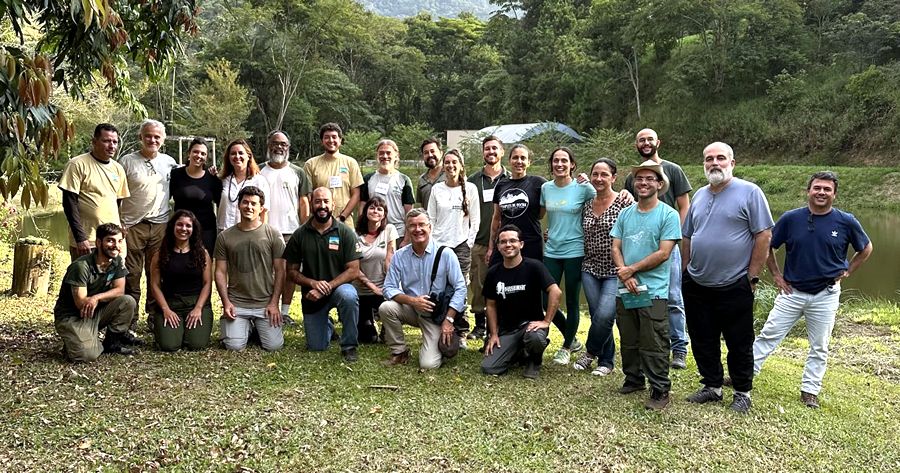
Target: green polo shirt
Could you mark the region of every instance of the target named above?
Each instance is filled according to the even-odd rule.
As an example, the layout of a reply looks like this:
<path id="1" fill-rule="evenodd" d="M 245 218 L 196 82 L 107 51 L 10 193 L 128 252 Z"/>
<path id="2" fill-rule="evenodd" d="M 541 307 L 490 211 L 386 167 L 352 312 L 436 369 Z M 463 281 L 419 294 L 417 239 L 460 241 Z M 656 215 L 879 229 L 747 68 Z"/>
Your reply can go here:
<path id="1" fill-rule="evenodd" d="M 480 170 L 469 177 L 468 181 L 472 183 L 478 188 L 480 208 L 480 226 L 475 239 L 475 244 L 488 246 L 490 237 L 490 227 L 493 215 L 493 202 L 492 193 L 497 184 L 503 180 L 509 178 L 510 174 L 505 168 L 502 168 L 501 173 L 493 179 L 483 173 L 483 167 Z M 490 191 L 491 195 L 489 199 L 484 198 L 486 189 Z"/>
<path id="2" fill-rule="evenodd" d="M 348 226 L 333 218 L 331 227 L 321 234 L 311 225 L 315 217 L 311 217 L 308 221 L 297 229 L 292 235 L 285 248 L 284 257 L 288 265 L 299 264 L 301 273 L 308 278 L 316 280 L 332 280 L 344 271 L 348 262 L 361 259 L 362 255 L 358 247 L 358 238 L 355 232 Z M 304 299 L 303 308 L 305 313 L 316 311 L 314 305 Z M 301 294 L 305 295 L 310 289 L 303 286 Z"/>
<path id="3" fill-rule="evenodd" d="M 88 254 L 80 257 L 73 261 L 66 270 L 54 310 L 55 321 L 67 317 L 80 317 L 80 311 L 75 304 L 71 288 L 78 287 L 87 287 L 87 296 L 92 296 L 109 290 L 116 279 L 123 278 L 128 274 L 121 256 L 117 257 L 111 261 L 104 272 L 100 271 L 97 265 L 96 256 L 98 249 L 94 249 Z"/>

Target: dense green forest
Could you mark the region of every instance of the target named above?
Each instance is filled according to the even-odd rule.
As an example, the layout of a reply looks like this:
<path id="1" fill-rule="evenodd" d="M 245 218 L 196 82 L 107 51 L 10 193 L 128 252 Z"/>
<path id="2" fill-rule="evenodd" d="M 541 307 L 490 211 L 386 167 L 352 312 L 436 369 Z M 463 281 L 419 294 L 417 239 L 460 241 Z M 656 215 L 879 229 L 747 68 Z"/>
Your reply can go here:
<path id="1" fill-rule="evenodd" d="M 316 129 L 324 121 L 338 121 L 349 133 L 347 145 L 363 151 L 379 135 L 405 137 L 404 159 L 414 153 L 412 144 L 427 134 L 507 123 L 561 121 L 602 145 L 647 125 L 659 131 L 669 157 L 697 157 L 703 145 L 716 139 L 732 143 L 741 157 L 758 161 L 851 164 L 894 163 L 900 126 L 900 1 L 880 0 L 491 0 L 498 13 L 486 21 L 465 13 L 455 18 L 434 18 L 426 14 L 400 19 L 377 15 L 352 0 L 210 0 L 199 2 L 198 33 L 186 41 L 167 77 L 157 83 L 141 80 L 141 70 L 133 71 L 132 93 L 150 116 L 164 119 L 175 134 L 203 134 L 224 139 L 247 135 L 258 145 L 270 129 L 281 128 L 292 134 L 295 150 L 302 155 L 317 152 Z M 82 91 L 84 101 L 67 100 L 62 104 L 84 138 L 99 119 L 121 124 L 137 121 L 130 108 L 121 106 L 99 87 Z"/>

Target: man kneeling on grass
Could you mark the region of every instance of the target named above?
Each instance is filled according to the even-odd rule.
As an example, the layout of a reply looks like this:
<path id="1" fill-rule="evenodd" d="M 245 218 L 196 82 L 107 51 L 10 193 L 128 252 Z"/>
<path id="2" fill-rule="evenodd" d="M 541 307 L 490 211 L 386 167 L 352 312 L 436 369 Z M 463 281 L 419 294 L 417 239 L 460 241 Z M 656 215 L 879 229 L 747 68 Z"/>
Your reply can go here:
<path id="1" fill-rule="evenodd" d="M 482 370 L 485 374 L 498 375 L 506 373 L 513 363 L 520 362 L 524 364 L 523 376 L 535 380 L 539 375 L 544 351 L 548 344 L 549 325 L 559 306 L 562 291 L 541 261 L 522 257 L 521 252 L 524 245 L 519 228 L 513 225 L 506 225 L 498 231 L 498 248 L 503 258 L 502 264 L 493 265 L 487 272 L 482 293 L 485 299 L 489 338 L 486 344 Z M 542 291 L 548 294 L 547 313 L 542 310 Z"/>
<path id="2" fill-rule="evenodd" d="M 619 393 L 627 394 L 645 389 L 645 375 L 649 380 L 651 388 L 650 398 L 645 405 L 648 409 L 660 410 L 668 406 L 671 383 L 669 376 L 669 356 L 670 344 L 667 305 L 670 277 L 669 256 L 681 236 L 678 213 L 667 205 L 661 203 L 658 197 L 666 192 L 670 184 L 660 164 L 649 160 L 631 169 L 638 203 L 622 210 L 610 234 L 612 238 L 612 258 L 617 268 L 617 274 L 623 288 L 617 301 L 617 324 L 621 339 L 622 365 L 625 381 Z"/>
<path id="3" fill-rule="evenodd" d="M 122 229 L 116 224 L 106 223 L 97 227 L 95 247 L 91 252 L 74 260 L 67 268 L 54 310 L 55 327 L 64 344 L 64 351 L 69 360 L 87 362 L 96 360 L 101 353 L 120 354 L 134 353 L 130 346 L 144 344 L 128 332 L 135 305 L 134 299 L 124 294 L 126 270 L 120 252 L 123 245 Z M 97 333 L 105 326 L 107 330 L 102 346 Z"/>

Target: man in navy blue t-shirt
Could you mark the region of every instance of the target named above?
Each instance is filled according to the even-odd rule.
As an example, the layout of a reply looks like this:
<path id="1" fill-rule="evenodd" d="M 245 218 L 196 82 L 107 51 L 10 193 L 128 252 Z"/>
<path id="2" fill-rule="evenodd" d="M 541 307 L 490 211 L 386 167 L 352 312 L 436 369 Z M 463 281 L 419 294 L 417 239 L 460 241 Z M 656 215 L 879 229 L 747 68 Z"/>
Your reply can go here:
<path id="1" fill-rule="evenodd" d="M 775 225 L 767 261 L 767 265 L 780 292 L 761 332 L 753 344 L 755 374 L 759 372 L 765 359 L 771 354 L 801 316 L 805 316 L 810 347 L 801 383 L 801 401 L 810 408 L 818 408 L 818 396 L 826 369 L 829 342 L 839 303 L 841 281 L 859 268 L 871 254 L 873 246 L 857 219 L 851 214 L 832 207 L 837 192 L 838 178 L 834 172 L 824 171 L 813 174 L 807 183 L 808 205 L 785 213 Z M 774 253 L 783 243 L 786 248 L 785 267 L 782 275 Z M 853 247 L 855 254 L 848 262 L 847 255 L 849 246 Z"/>

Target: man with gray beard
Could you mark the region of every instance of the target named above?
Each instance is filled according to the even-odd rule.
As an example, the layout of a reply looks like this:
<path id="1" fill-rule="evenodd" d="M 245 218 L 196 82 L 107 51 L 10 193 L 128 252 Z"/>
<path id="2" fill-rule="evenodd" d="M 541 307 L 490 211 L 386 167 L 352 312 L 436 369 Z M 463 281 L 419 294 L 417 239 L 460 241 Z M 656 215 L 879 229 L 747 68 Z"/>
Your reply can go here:
<path id="1" fill-rule="evenodd" d="M 723 373 L 720 338 L 724 338 L 728 350 L 727 361 L 735 395 L 729 408 L 740 413 L 747 413 L 751 406 L 750 393 L 753 377 L 753 345 L 754 339 L 753 316 L 754 291 L 767 256 L 774 223 L 766 198 L 759 186 L 732 176 L 735 163 L 733 149 L 725 143 L 715 142 L 705 148 L 703 154 L 704 171 L 709 184 L 696 192 L 682 227 L 682 263 L 685 268 L 682 286 L 688 331 L 694 346 L 693 351 L 703 387 L 686 399 L 694 404 L 722 400 Z"/>
<path id="2" fill-rule="evenodd" d="M 290 146 L 290 139 L 284 131 L 276 130 L 269 133 L 267 140 L 267 163 L 259 170 L 269 184 L 271 196 L 266 196 L 270 203 L 268 214 L 268 224 L 278 230 L 286 243 L 296 229 L 309 218 L 310 210 L 309 194 L 312 192 L 310 179 L 304 169 L 288 162 Z M 285 324 L 293 325 L 295 321 L 288 315 L 295 287 L 294 282 L 286 277 L 282 295 L 281 314 Z"/>

